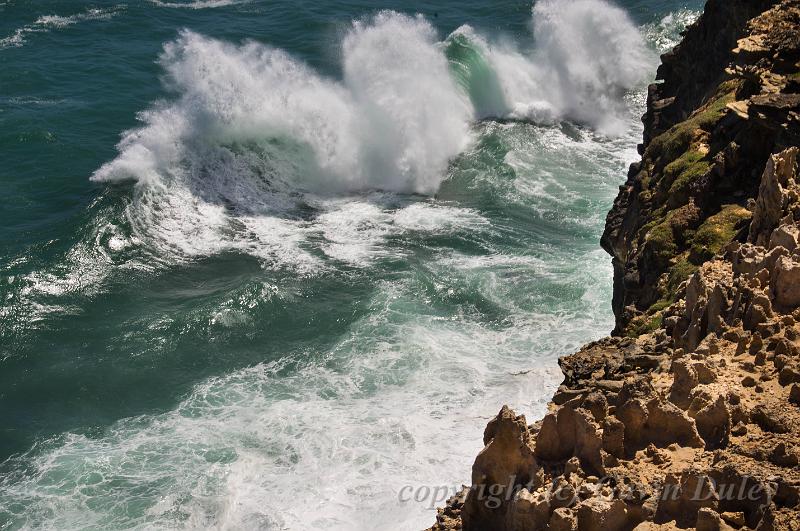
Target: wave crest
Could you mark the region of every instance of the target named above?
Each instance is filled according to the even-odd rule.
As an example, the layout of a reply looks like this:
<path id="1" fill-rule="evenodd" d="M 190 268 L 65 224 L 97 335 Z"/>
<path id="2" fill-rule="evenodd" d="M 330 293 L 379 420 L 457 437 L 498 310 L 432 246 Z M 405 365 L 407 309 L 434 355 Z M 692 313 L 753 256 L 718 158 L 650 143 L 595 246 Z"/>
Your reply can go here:
<path id="1" fill-rule="evenodd" d="M 272 176 L 303 190 L 343 192 L 379 188 L 383 190 L 429 194 L 436 191 L 449 162 L 466 144 L 472 110 L 449 76 L 447 61 L 438 49 L 433 28 L 423 20 L 385 11 L 371 20 L 354 23 L 343 42 L 344 78 L 340 83 L 323 77 L 286 53 L 252 42 L 237 47 L 184 30 L 177 41 L 167 44 L 160 60 L 167 72 L 169 86 L 181 95 L 175 103 L 141 114 L 146 127 L 126 133 L 119 146 L 120 156 L 95 172 L 94 180 L 113 180 L 132 176 L 143 182 L 162 178 L 198 181 L 216 177 L 201 170 L 242 146 L 257 153 Z M 274 143 L 292 144 L 299 157 L 291 166 L 275 167 Z"/>
<path id="2" fill-rule="evenodd" d="M 94 172 L 95 181 L 134 178 L 144 182 L 179 180 L 197 182 L 216 179 L 207 170 L 237 151 L 248 150 L 260 161 L 265 178 L 297 189 L 336 193 L 378 189 L 395 192 L 433 194 L 445 176 L 448 162 L 468 145 L 470 123 L 477 118 L 492 116 L 548 121 L 567 119 L 589 124 L 605 133 L 622 133 L 625 126 L 624 92 L 640 84 L 653 58 L 636 27 L 622 10 L 600 0 L 540 1 L 533 8 L 534 47 L 527 52 L 492 43 L 465 25 L 441 43 L 434 28 L 424 18 L 387 11 L 353 23 L 342 42 L 342 80 L 328 79 L 283 51 L 252 42 L 236 46 L 184 30 L 176 41 L 166 44 L 161 60 L 170 87 L 179 95 L 177 100 L 140 114 L 146 126 L 126 133 L 119 145 L 120 155 Z M 288 160 L 280 152 L 291 152 L 295 158 Z"/>

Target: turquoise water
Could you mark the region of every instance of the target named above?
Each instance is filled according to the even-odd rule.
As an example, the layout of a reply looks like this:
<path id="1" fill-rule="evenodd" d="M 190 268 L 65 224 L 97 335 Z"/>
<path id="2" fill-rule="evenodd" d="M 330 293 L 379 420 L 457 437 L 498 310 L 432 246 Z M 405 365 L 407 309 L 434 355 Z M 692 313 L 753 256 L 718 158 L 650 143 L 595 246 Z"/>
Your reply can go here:
<path id="1" fill-rule="evenodd" d="M 485 422 L 505 403 L 538 417 L 561 376 L 554 360 L 612 328 L 610 259 L 597 246 L 606 213 L 636 151 L 646 84 L 663 52 L 696 14 L 698 2 L 628 0 L 618 9 L 598 0 L 522 2 L 332 2 L 299 3 L 219 0 L 159 2 L 0 1 L 0 202 L 0 528 L 145 528 L 418 529 L 433 522 L 432 499 L 400 501 L 403 487 L 454 486 L 467 481 Z"/>

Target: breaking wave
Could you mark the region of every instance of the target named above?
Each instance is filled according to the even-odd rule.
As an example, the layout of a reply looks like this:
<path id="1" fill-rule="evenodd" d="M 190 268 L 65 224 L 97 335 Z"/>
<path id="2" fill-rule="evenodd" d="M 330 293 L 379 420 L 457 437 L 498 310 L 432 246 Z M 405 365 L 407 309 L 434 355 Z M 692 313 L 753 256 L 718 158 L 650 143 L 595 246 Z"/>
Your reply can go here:
<path id="1" fill-rule="evenodd" d="M 282 51 L 251 42 L 238 47 L 184 30 L 179 39 L 167 45 L 161 59 L 171 87 L 181 95 L 177 102 L 142 113 L 146 127 L 127 133 L 120 145 L 120 156 L 94 173 L 97 180 L 111 180 L 133 176 L 142 181 L 171 180 L 194 181 L 217 178 L 222 171 L 237 171 L 237 164 L 248 164 L 251 178 L 256 172 L 271 183 L 324 192 L 344 192 L 372 189 L 430 194 L 436 191 L 449 161 L 465 147 L 471 114 L 469 105 L 449 76 L 446 58 L 438 50 L 434 29 L 423 19 L 385 11 L 370 20 L 354 23 L 343 42 L 343 81 L 327 79 Z"/>
<path id="2" fill-rule="evenodd" d="M 141 181 L 206 179 L 246 153 L 262 178 L 305 190 L 347 192 L 373 189 L 426 194 L 435 193 L 446 174 L 447 163 L 467 146 L 471 121 L 490 115 L 550 122 L 565 119 L 586 123 L 605 133 L 619 134 L 624 121 L 624 93 L 640 84 L 653 59 L 641 34 L 623 11 L 600 0 L 576 0 L 558 3 L 548 0 L 533 7 L 534 48 L 526 52 L 492 43 L 465 25 L 441 43 L 432 25 L 420 16 L 412 17 L 388 11 L 353 23 L 342 42 L 342 80 L 328 79 L 284 52 L 252 42 L 237 46 L 184 31 L 177 41 L 167 44 L 160 60 L 178 101 L 143 112 L 144 127 L 124 134 L 118 158 L 102 166 L 92 178 L 103 181 L 133 177 Z"/>

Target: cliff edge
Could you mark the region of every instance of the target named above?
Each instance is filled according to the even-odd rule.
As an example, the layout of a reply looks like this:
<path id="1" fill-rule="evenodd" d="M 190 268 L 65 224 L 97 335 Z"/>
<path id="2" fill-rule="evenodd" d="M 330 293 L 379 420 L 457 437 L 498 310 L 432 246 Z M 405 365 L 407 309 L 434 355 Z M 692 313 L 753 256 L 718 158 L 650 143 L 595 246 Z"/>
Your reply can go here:
<path id="1" fill-rule="evenodd" d="M 800 148 L 800 0 L 709 0 L 700 19 L 687 30 L 681 45 L 663 56 L 656 83 L 649 88 L 641 161 L 633 165 L 608 217 L 601 245 L 613 256 L 615 333 L 559 360 L 564 378 L 543 419 L 531 425 L 505 406 L 484 430 L 484 447 L 473 464 L 472 483 L 440 509 L 431 530 L 583 530 L 728 529 L 800 530 Z"/>

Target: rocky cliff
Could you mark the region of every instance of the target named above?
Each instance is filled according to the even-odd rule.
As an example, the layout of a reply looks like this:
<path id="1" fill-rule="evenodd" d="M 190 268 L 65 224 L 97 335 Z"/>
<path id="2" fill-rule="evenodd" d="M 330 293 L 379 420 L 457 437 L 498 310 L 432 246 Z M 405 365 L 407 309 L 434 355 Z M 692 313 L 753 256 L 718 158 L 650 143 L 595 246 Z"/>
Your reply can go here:
<path id="1" fill-rule="evenodd" d="M 633 165 L 608 217 L 602 245 L 613 256 L 615 334 L 559 361 L 565 378 L 543 419 L 531 425 L 505 406 L 484 431 L 484 448 L 473 465 L 472 484 L 440 510 L 432 530 L 565 530 L 726 529 L 800 530 L 800 188 L 798 169 L 800 134 L 800 0 L 709 0 L 701 18 L 688 29 L 680 46 L 663 56 L 657 83 L 650 87 L 640 162 Z"/>

